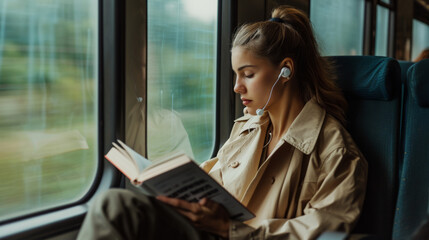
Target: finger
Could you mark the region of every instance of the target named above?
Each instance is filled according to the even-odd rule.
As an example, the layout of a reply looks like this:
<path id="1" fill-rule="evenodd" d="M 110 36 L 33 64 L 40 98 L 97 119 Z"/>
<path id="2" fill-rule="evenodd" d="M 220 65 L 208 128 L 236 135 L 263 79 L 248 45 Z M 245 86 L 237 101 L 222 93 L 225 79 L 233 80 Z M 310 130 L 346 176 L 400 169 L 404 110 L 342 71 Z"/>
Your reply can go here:
<path id="1" fill-rule="evenodd" d="M 207 198 L 203 198 L 199 200 L 199 204 L 205 206 L 207 203 Z"/>
<path id="2" fill-rule="evenodd" d="M 156 198 L 161 201 L 168 204 L 173 206 L 176 207 L 182 206 L 186 206 L 186 203 L 183 203 L 181 202 L 185 200 L 183 200 L 175 198 L 171 198 L 164 196 L 157 196 Z"/>
<path id="3" fill-rule="evenodd" d="M 197 213 L 198 212 L 200 211 L 200 207 L 199 204 L 195 203 L 193 203 L 183 200 L 175 198 L 170 198 L 163 196 L 158 196 L 157 199 L 172 206 L 176 208 L 185 210 Z"/>
<path id="4" fill-rule="evenodd" d="M 198 223 L 200 219 L 199 216 L 191 212 L 185 210 L 177 209 L 178 212 L 187 218 L 194 223 Z"/>
<path id="5" fill-rule="evenodd" d="M 211 209 L 215 209 L 218 208 L 218 203 L 211 200 L 207 198 L 204 198 L 199 201 L 200 206 L 201 205 L 207 207 Z"/>
<path id="6" fill-rule="evenodd" d="M 180 203 L 179 199 L 171 198 L 169 198 L 165 196 L 157 196 L 156 198 L 161 201 L 165 203 L 175 207 L 179 207 Z"/>
<path id="7" fill-rule="evenodd" d="M 168 202 L 172 199 L 174 198 L 168 198 L 170 197 L 159 195 L 161 196 L 156 196 L 156 199 L 167 203 Z"/>

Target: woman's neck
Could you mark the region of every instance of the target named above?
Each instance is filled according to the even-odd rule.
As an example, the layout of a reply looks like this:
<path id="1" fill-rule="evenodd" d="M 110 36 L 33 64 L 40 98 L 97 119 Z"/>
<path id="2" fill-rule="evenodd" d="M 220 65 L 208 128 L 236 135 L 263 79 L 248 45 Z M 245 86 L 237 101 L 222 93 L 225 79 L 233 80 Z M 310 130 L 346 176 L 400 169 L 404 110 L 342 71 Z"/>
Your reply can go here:
<path id="1" fill-rule="evenodd" d="M 305 104 L 302 99 L 297 93 L 299 91 L 290 91 L 290 88 L 286 88 L 282 95 L 278 100 L 276 104 L 273 104 L 268 112 L 272 123 L 272 130 L 273 128 L 272 135 L 273 139 L 278 141 L 288 130 L 292 123 L 301 111 Z"/>

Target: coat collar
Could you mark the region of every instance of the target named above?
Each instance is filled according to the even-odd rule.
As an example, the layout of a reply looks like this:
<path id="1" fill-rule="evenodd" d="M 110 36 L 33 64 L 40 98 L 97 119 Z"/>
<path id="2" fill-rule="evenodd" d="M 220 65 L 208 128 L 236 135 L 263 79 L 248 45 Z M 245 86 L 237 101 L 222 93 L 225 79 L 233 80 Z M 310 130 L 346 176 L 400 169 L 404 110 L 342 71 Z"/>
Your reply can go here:
<path id="1" fill-rule="evenodd" d="M 310 154 L 314 149 L 316 143 L 325 118 L 326 112 L 316 101 L 315 98 L 311 98 L 305 105 L 293 122 L 286 133 L 283 135 L 282 139 L 290 144 L 305 154 Z M 235 120 L 235 122 L 245 122 L 240 131 L 240 134 L 247 131 L 249 132 L 268 122 L 269 116 L 266 111 L 262 116 L 259 116 L 247 114 L 242 117 Z"/>
<path id="2" fill-rule="evenodd" d="M 325 118 L 326 112 L 316 101 L 315 98 L 313 98 L 307 102 L 304 107 L 295 119 L 284 136 L 282 138 L 287 142 L 305 154 L 310 154 L 314 149 L 316 143 Z"/>
<path id="3" fill-rule="evenodd" d="M 235 120 L 234 122 L 245 122 L 241 129 L 240 130 L 240 135 L 244 132 L 249 132 L 259 127 L 264 124 L 268 123 L 270 119 L 268 113 L 265 111 L 262 116 L 247 114 Z"/>

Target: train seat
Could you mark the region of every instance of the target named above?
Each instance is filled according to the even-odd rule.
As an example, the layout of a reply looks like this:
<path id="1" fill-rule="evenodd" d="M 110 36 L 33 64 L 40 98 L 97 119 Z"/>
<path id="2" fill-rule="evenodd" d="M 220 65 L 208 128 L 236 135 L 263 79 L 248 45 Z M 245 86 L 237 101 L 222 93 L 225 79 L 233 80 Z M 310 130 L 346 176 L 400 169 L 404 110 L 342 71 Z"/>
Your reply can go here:
<path id="1" fill-rule="evenodd" d="M 407 78 L 407 74 L 408 70 L 414 63 L 415 62 L 407 61 L 399 60 L 398 62 L 400 66 L 401 70 L 401 80 L 402 84 L 405 84 L 405 82 Z"/>
<path id="2" fill-rule="evenodd" d="M 401 146 L 402 160 L 403 163 L 399 185 L 399 191 L 394 224 L 393 235 L 393 239 L 410 239 L 411 235 L 428 216 L 429 192 L 429 127 L 428 123 L 429 117 L 429 59 L 418 62 L 410 67 L 408 71 L 407 78 L 404 85 L 405 89 L 404 94 L 404 114 Z"/>
<path id="3" fill-rule="evenodd" d="M 414 64 L 414 62 L 408 61 L 398 60 L 401 70 L 401 109 L 400 128 L 400 134 L 399 139 L 401 139 L 402 129 L 403 131 L 402 122 L 403 124 L 404 111 L 403 107 L 405 98 L 405 87 L 407 76 L 408 69 Z M 398 179 L 399 179 L 401 174 L 402 168 L 402 162 L 401 153 L 401 149 L 399 150 L 398 167 Z"/>
<path id="4" fill-rule="evenodd" d="M 345 95 L 349 105 L 347 116 L 348 123 L 347 128 L 367 160 L 369 166 L 367 191 L 362 214 L 355 229 L 355 233 L 371 234 L 383 239 L 391 239 L 397 189 L 397 182 L 398 174 L 397 170 L 401 106 L 400 89 L 400 67 L 397 61 L 391 58 L 370 56 L 340 56 L 328 58 L 335 63 L 338 76 L 338 83 Z"/>

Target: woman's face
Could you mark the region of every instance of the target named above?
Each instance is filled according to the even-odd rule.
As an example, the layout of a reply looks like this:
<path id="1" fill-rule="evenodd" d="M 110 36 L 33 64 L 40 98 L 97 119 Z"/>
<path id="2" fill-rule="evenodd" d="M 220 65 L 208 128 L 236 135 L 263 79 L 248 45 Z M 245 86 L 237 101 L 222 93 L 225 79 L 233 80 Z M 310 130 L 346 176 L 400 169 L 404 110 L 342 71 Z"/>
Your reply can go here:
<path id="1" fill-rule="evenodd" d="M 280 72 L 280 68 L 275 66 L 266 58 L 256 56 L 252 52 L 241 47 L 236 47 L 232 49 L 232 68 L 236 75 L 236 79 L 234 88 L 234 92 L 240 94 L 243 105 L 245 105 L 250 114 L 256 114 L 256 110 L 264 107 L 269 97 L 270 91 Z M 275 98 L 275 91 L 273 91 L 273 95 L 266 108 L 267 110 Z M 280 82 L 275 85 L 281 85 Z"/>

